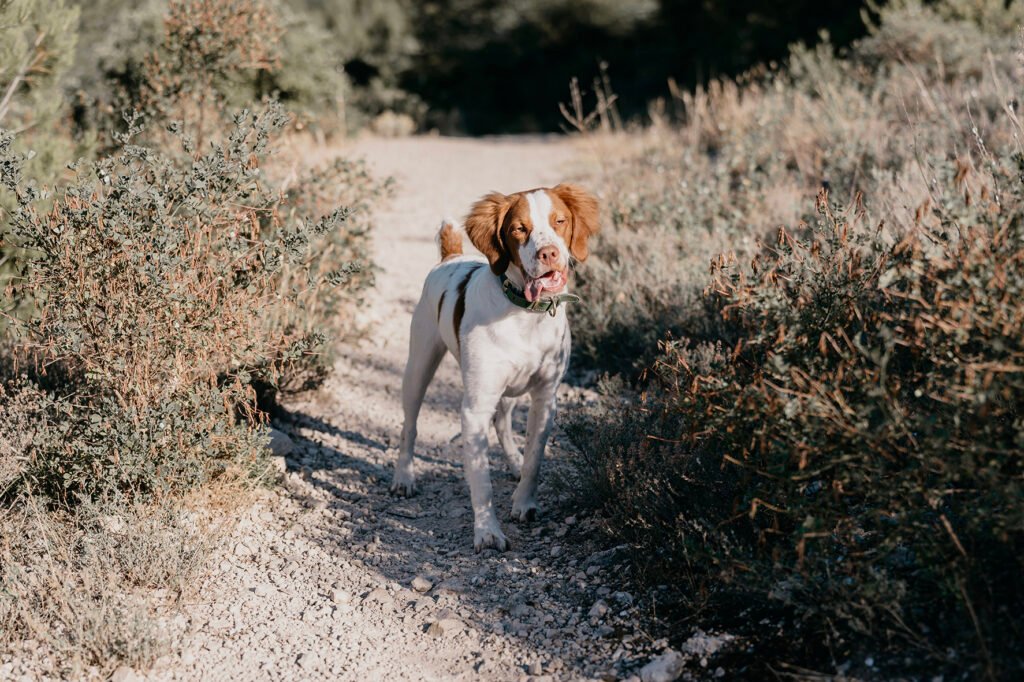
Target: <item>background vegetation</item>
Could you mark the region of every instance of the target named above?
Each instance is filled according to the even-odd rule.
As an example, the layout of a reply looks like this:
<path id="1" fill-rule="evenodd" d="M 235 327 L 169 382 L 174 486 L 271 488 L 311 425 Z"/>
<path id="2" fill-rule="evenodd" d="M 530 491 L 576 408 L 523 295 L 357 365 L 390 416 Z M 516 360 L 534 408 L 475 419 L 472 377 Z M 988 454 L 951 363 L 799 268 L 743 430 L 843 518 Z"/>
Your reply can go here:
<path id="1" fill-rule="evenodd" d="M 663 586 L 657 613 L 680 625 L 696 619 L 745 637 L 731 669 L 755 678 L 778 672 L 884 678 L 942 675 L 957 679 L 1016 679 L 1024 668 L 1020 652 L 1024 526 L 1024 355 L 1022 130 L 1018 114 L 1022 67 L 1018 28 L 1024 16 L 1022 3 L 900 0 L 877 10 L 864 36 L 839 55 L 830 43 L 794 48 L 778 69 L 762 68 L 689 91 L 677 90 L 643 132 L 590 138 L 608 212 L 603 235 L 580 277 L 585 305 L 573 311 L 577 364 L 607 373 L 600 405 L 570 416 L 569 431 L 583 452 L 579 498 L 599 508 L 612 535 L 633 545 L 639 576 Z"/>
<path id="2" fill-rule="evenodd" d="M 312 70 L 298 68 L 295 39 L 315 30 L 277 2 L 257 0 L 174 0 L 164 3 L 102 3 L 83 12 L 58 0 L 0 2 L 6 97 L 0 107 L 0 254 L 0 539 L 0 648 L 42 658 L 38 669 L 59 678 L 105 677 L 121 662 L 143 667 L 166 651 L 176 630 L 159 624 L 156 611 L 186 596 L 217 538 L 215 506 L 197 503 L 215 494 L 238 495 L 268 476 L 267 421 L 279 393 L 318 386 L 330 365 L 329 348 L 356 335 L 353 312 L 372 283 L 368 211 L 388 187 L 368 174 L 362 162 L 338 159 L 321 169 L 288 162 L 281 145 L 312 121 L 330 121 L 341 76 L 332 66 L 319 70 L 316 48 L 304 51 Z M 76 46 L 76 26 L 90 43 Z M 104 25 L 95 10 L 117 19 Z M 290 115 L 278 98 L 299 110 Z"/>
<path id="3" fill-rule="evenodd" d="M 386 123 L 395 115 L 407 117 L 411 125 L 454 133 L 558 131 L 562 122 L 557 108 L 572 77 L 589 87 L 603 63 L 609 64 L 622 112 L 627 117 L 645 113 L 649 100 L 662 95 L 668 77 L 687 87 L 719 75 L 735 74 L 759 62 L 784 58 L 789 44 L 798 40 L 816 41 L 819 29 L 828 29 L 835 45 L 844 45 L 865 31 L 860 16 L 863 3 L 838 0 L 789 0 L 769 7 L 753 0 L 525 0 L 513 3 L 491 0 L 268 0 L 262 3 L 276 14 L 280 35 L 278 64 L 234 83 L 233 96 L 242 102 L 253 94 L 274 94 L 292 109 L 345 114 L 343 118 L 310 116 L 309 121 L 330 131 L 340 126 L 357 129 L 383 116 L 381 130 L 392 130 Z M 79 46 L 67 85 L 77 99 L 76 114 L 79 124 L 86 124 L 96 110 L 114 104 L 111 82 L 132 86 L 148 46 L 159 39 L 161 20 L 168 0 L 69 0 L 80 12 Z"/>

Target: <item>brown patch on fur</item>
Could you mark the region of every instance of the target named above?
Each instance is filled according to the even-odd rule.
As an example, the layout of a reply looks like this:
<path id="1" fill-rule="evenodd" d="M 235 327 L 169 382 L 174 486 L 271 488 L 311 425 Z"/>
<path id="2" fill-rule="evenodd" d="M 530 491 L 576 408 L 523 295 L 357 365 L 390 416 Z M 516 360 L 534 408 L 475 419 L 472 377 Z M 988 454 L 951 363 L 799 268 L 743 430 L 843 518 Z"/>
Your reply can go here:
<path id="1" fill-rule="evenodd" d="M 477 249 L 486 256 L 495 275 L 502 275 L 511 264 L 521 267 L 518 248 L 528 240 L 534 228 L 526 196 L 537 189 L 510 195 L 491 193 L 476 202 L 465 222 L 466 233 Z M 572 256 L 579 261 L 585 261 L 589 254 L 587 239 L 599 230 L 599 207 L 597 198 L 577 185 L 564 183 L 546 190 L 552 200 L 553 210 L 549 217 L 550 225 L 565 241 Z M 558 224 L 558 218 L 566 218 L 562 224 Z"/>
<path id="2" fill-rule="evenodd" d="M 446 291 L 442 291 L 438 304 L 437 309 L 437 318 L 439 324 L 446 293 Z"/>
<path id="3" fill-rule="evenodd" d="M 457 348 L 461 349 L 460 327 L 465 311 L 465 294 L 468 283 L 473 274 L 475 273 L 479 266 L 471 268 L 457 287 L 457 292 L 458 296 L 454 306 L 453 317 L 453 325 Z"/>
<path id="4" fill-rule="evenodd" d="M 501 275 L 506 271 L 510 263 L 507 251 L 502 241 L 500 232 L 511 203 L 510 198 L 500 193 L 492 192 L 474 204 L 464 223 L 466 233 L 473 244 L 487 259 L 494 274 Z"/>
<path id="5" fill-rule="evenodd" d="M 589 254 L 587 242 L 590 236 L 598 232 L 599 228 L 599 205 L 597 199 L 584 189 L 576 185 L 563 183 L 548 191 L 552 196 L 556 198 L 568 208 L 570 215 L 568 230 L 569 234 L 568 239 L 561 233 L 568 245 L 573 257 L 580 261 L 585 261 Z"/>
<path id="6" fill-rule="evenodd" d="M 462 236 L 451 222 L 444 222 L 438 234 L 442 262 L 452 257 L 458 256 L 463 254 L 462 241 Z"/>

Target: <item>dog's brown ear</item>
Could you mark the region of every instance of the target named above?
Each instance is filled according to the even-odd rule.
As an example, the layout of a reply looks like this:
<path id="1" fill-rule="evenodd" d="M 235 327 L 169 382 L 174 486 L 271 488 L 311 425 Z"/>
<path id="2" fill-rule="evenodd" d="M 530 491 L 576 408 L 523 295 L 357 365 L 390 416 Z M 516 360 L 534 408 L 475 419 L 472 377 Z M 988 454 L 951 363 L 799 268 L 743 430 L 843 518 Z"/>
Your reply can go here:
<path id="1" fill-rule="evenodd" d="M 501 193 L 493 192 L 482 198 L 474 204 L 464 224 L 467 235 L 476 248 L 488 259 L 492 271 L 497 275 L 503 274 L 511 263 L 500 234 L 500 229 L 510 205 L 510 199 Z"/>
<path id="2" fill-rule="evenodd" d="M 563 183 L 553 188 L 552 192 L 556 195 L 565 203 L 572 215 L 571 233 L 569 248 L 574 258 L 580 261 L 585 261 L 589 254 L 587 242 L 590 236 L 596 233 L 599 228 L 599 204 L 597 199 L 586 190 L 576 185 Z"/>

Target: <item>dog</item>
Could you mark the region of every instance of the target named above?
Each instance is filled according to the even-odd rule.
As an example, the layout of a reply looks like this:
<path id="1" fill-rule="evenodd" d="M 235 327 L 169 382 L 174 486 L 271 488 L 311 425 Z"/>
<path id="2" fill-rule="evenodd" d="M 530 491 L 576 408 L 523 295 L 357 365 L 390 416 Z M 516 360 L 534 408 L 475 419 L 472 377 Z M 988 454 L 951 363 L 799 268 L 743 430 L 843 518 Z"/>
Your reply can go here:
<path id="1" fill-rule="evenodd" d="M 485 258 L 462 253 L 462 234 L 451 221 L 443 221 L 438 236 L 442 261 L 427 275 L 421 296 L 412 317 L 409 354 L 402 385 L 404 423 L 391 491 L 407 497 L 415 491 L 414 458 L 417 419 L 426 390 L 447 350 L 459 361 L 464 387 L 461 415 L 461 446 L 474 517 L 474 549 L 508 550 L 509 544 L 495 513 L 487 452 L 489 427 L 493 424 L 502 450 L 519 481 L 512 498 L 512 518 L 516 521 L 532 521 L 539 512 L 536 497 L 539 468 L 555 420 L 556 390 L 569 364 L 571 338 L 564 304 L 580 300 L 568 292 L 570 264 L 588 257 L 588 240 L 599 229 L 599 203 L 591 193 L 570 183 L 506 195 L 494 191 L 476 202 L 464 222 L 464 232 Z M 517 396 L 530 395 L 525 456 L 512 436 L 512 413 Z"/>

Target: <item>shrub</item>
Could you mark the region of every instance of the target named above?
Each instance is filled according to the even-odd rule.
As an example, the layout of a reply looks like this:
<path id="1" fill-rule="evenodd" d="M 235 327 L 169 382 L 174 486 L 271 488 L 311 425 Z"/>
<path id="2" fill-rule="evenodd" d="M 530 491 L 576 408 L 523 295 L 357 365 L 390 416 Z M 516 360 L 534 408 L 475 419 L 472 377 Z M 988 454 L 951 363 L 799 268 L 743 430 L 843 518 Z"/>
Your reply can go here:
<path id="1" fill-rule="evenodd" d="M 686 606 L 738 627 L 740 610 L 790 615 L 804 642 L 778 654 L 796 663 L 834 666 L 859 654 L 914 649 L 919 673 L 942 667 L 953 672 L 1010 676 L 1024 667 L 1010 633 L 1020 628 L 1024 509 L 1020 478 L 1024 470 L 1024 271 L 1019 266 L 1024 240 L 1024 157 L 1004 158 L 987 178 L 965 161 L 945 174 L 933 204 L 909 234 L 892 246 L 866 227 L 853 209 L 838 214 L 821 198 L 821 220 L 805 238 L 781 230 L 778 243 L 745 268 L 724 257 L 717 263 L 709 292 L 726 325 L 719 344 L 667 343 L 645 396 L 625 411 L 616 399 L 572 425 L 572 434 L 588 454 L 587 470 L 613 531 L 642 546 L 659 578 L 672 577 Z"/>
<path id="2" fill-rule="evenodd" d="M 692 316 L 708 265 L 717 254 L 730 250 L 741 260 L 755 255 L 759 239 L 768 238 L 780 226 L 808 219 L 815 192 L 825 186 L 833 197 L 849 205 L 859 194 L 868 212 L 885 218 L 894 235 L 911 226 L 914 209 L 929 197 L 927 170 L 933 161 L 946 162 L 974 147 L 978 137 L 995 150 L 1016 143 L 1003 108 L 1014 99 L 1008 85 L 1024 79 L 1024 70 L 1012 47 L 1015 36 L 1006 17 L 1020 13 L 1023 5 L 952 0 L 926 5 L 909 0 L 884 6 L 866 38 L 853 44 L 842 58 L 826 40 L 813 49 L 796 45 L 782 69 L 757 69 L 736 80 L 720 80 L 688 93 L 673 87 L 674 117 L 655 108 L 655 126 L 630 136 L 594 136 L 589 143 L 604 186 L 608 222 L 578 285 L 589 309 L 573 324 L 577 363 L 610 373 L 620 371 L 623 356 L 635 376 L 656 357 L 655 338 L 706 335 Z M 959 34 L 955 43 L 941 37 L 951 30 Z"/>
<path id="3" fill-rule="evenodd" d="M 200 141 L 208 130 L 217 131 L 223 123 L 220 114 L 269 97 L 284 103 L 298 118 L 296 125 L 316 125 L 327 132 L 333 132 L 349 87 L 330 35 L 307 14 L 280 0 L 231 0 L 227 3 L 202 0 L 102 0 L 82 6 L 82 40 L 68 84 L 77 128 L 104 136 L 110 128 L 120 128 L 119 113 L 124 109 L 142 109 L 151 121 L 156 116 L 185 121 Z"/>
<path id="4" fill-rule="evenodd" d="M 9 286 L 8 299 L 34 298 L 37 314 L 18 324 L 11 360 L 33 374 L 28 388 L 34 427 L 21 483 L 67 504 L 80 495 L 92 497 L 114 491 L 141 494 L 186 489 L 228 468 L 258 466 L 261 436 L 252 385 L 255 378 L 276 385 L 279 369 L 300 357 L 313 342 L 299 330 L 266 324 L 266 309 L 293 307 L 310 287 L 344 282 L 357 265 L 346 263 L 331 272 L 313 271 L 302 283 L 281 286 L 285 264 L 301 273 L 318 238 L 339 229 L 346 215 L 338 210 L 310 223 L 285 210 L 281 193 L 262 182 L 261 167 L 272 134 L 289 121 L 276 104 L 257 114 L 241 111 L 224 140 L 182 163 L 182 156 L 132 142 L 136 127 L 120 138 L 121 153 L 80 167 L 76 180 L 57 195 L 48 213 L 37 210 L 40 193 L 20 178 L 21 159 L 12 151 L 10 134 L 0 144 L 4 187 L 16 197 L 19 208 L 10 218 L 11 230 L 30 253 L 20 277 Z M 186 144 L 185 133 L 172 124 L 170 134 Z"/>
<path id="5" fill-rule="evenodd" d="M 590 138 L 602 157 L 610 221 L 579 280 L 588 310 L 575 312 L 574 335 L 583 365 L 622 374 L 604 382 L 601 404 L 573 415 L 566 426 L 582 452 L 580 499 L 600 508 L 612 536 L 633 543 L 641 577 L 670 587 L 679 623 L 699 615 L 702 627 L 723 627 L 749 642 L 739 666 L 753 673 L 819 670 L 862 677 L 1016 678 L 1024 667 L 1015 643 L 1021 630 L 1024 436 L 1023 269 L 1019 267 L 1024 239 L 1024 161 L 1017 151 L 1021 131 L 1009 85 L 1024 76 L 1011 46 L 1020 3 L 906 0 L 883 6 L 867 37 L 838 57 L 826 46 L 794 49 L 785 67 L 675 95 L 681 118 L 676 125 L 663 115 L 651 129 L 629 136 Z"/>

